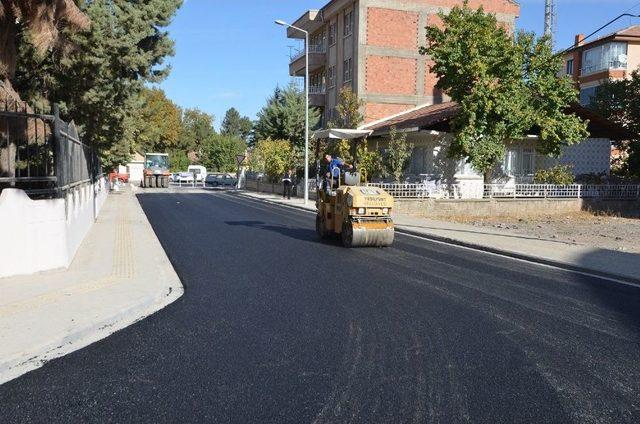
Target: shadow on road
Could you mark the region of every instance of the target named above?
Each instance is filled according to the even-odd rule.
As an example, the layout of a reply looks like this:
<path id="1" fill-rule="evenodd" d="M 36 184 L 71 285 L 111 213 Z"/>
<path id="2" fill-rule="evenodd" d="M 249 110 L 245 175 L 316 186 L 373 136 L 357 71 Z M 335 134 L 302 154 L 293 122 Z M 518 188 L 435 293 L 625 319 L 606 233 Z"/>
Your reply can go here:
<path id="1" fill-rule="evenodd" d="M 305 228 L 296 228 L 287 226 L 273 225 L 267 224 L 262 221 L 249 220 L 245 221 L 225 221 L 225 224 L 232 226 L 243 226 L 262 230 L 271 231 L 297 240 L 317 242 L 328 244 L 336 244 L 337 240 L 321 240 L 313 229 Z"/>

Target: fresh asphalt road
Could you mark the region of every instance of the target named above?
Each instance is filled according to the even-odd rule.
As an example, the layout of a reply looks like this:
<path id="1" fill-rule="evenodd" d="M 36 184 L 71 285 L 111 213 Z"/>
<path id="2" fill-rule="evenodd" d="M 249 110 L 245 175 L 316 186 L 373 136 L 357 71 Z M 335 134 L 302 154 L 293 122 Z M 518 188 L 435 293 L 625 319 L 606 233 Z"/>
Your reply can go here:
<path id="1" fill-rule="evenodd" d="M 336 242 L 320 242 L 315 236 L 313 214 L 224 193 L 139 195 L 141 203 L 186 289 L 185 295 L 166 309 L 108 338 L 0 386 L 0 423 L 170 422 L 271 423 L 524 423 L 640 423 L 640 288 L 406 236 L 399 235 L 393 247 L 384 249 L 345 249 Z"/>

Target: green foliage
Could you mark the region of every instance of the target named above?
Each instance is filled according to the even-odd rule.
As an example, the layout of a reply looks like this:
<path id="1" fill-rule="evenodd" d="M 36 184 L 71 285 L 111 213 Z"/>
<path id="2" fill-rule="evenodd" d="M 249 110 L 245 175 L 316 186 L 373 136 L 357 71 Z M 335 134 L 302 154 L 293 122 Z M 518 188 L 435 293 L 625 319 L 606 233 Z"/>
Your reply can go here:
<path id="1" fill-rule="evenodd" d="M 326 154 L 329 154 L 333 157 L 337 157 L 342 159 L 347 163 L 352 163 L 353 159 L 351 142 L 348 140 L 332 140 L 327 142 L 324 150 Z M 321 158 L 324 157 L 323 153 Z"/>
<path id="2" fill-rule="evenodd" d="M 214 116 L 206 113 L 196 108 L 185 110 L 182 117 L 182 124 L 179 142 L 179 147 L 186 152 L 195 152 L 199 157 L 203 152 L 204 145 L 210 141 L 216 134 L 215 130 L 213 126 L 214 120 Z"/>
<path id="3" fill-rule="evenodd" d="M 164 91 L 156 88 L 152 89 L 144 88 L 141 94 L 142 104 L 138 118 L 139 123 L 135 135 L 135 149 L 143 154 L 146 152 L 163 152 L 178 148 L 182 127 L 181 111 L 179 107 L 166 97 Z"/>
<path id="4" fill-rule="evenodd" d="M 293 144 L 297 149 L 304 150 L 305 122 L 305 99 L 304 92 L 297 89 L 295 85 L 291 84 L 286 89 L 282 90 L 278 87 L 274 90 L 274 94 L 267 100 L 267 103 L 258 114 L 254 127 L 254 141 L 270 139 L 275 140 L 286 140 Z M 309 123 L 310 129 L 316 128 L 320 120 L 320 113 L 317 108 L 309 108 Z"/>
<path id="5" fill-rule="evenodd" d="M 358 147 L 357 155 L 358 159 L 358 168 L 368 182 L 375 178 L 381 177 L 384 173 L 384 167 L 383 158 L 380 152 L 376 150 L 369 150 L 366 142 L 362 142 Z"/>
<path id="6" fill-rule="evenodd" d="M 232 107 L 226 113 L 221 126 L 221 134 L 240 138 L 246 142 L 250 136 L 253 124 L 250 118 L 246 117 L 242 117 L 236 109 Z"/>
<path id="7" fill-rule="evenodd" d="M 460 114 L 452 121 L 452 128 L 455 136 L 448 153 L 455 158 L 465 158 L 486 177 L 502 159 L 505 153 L 505 144 L 511 140 L 524 138 L 531 129 L 540 128 L 540 138 L 536 148 L 542 154 L 559 155 L 563 145 L 576 143 L 587 137 L 586 122 L 582 122 L 577 116 L 564 113 L 567 106 L 577 100 L 577 93 L 569 77 L 557 78 L 557 72 L 561 67 L 562 57 L 553 54 L 551 44 L 547 38 L 535 39 L 533 34 L 520 32 L 515 39 L 498 24 L 495 15 L 485 13 L 483 9 L 471 10 L 466 0 L 463 7 L 455 6 L 448 15 L 440 14 L 445 27 L 427 26 L 427 46 L 420 48 L 420 53 L 430 55 L 434 63 L 431 69 L 439 79 L 437 86 L 461 106 Z"/>
<path id="8" fill-rule="evenodd" d="M 286 170 L 292 168 L 294 157 L 294 151 L 289 140 L 275 140 L 267 139 L 258 141 L 255 145 L 251 153 L 250 165 L 254 171 L 264 171 L 271 182 L 279 182 Z"/>
<path id="9" fill-rule="evenodd" d="M 246 144 L 242 139 L 233 136 L 220 134 L 212 136 L 204 145 L 201 159 L 201 163 L 209 170 L 220 172 L 235 172 L 237 168 L 236 155 L 245 153 Z"/>
<path id="10" fill-rule="evenodd" d="M 186 171 L 191 163 L 188 157 L 186 152 L 182 150 L 177 149 L 175 150 L 170 150 L 169 152 L 170 168 L 172 172 L 177 172 Z"/>
<path id="11" fill-rule="evenodd" d="M 63 35 L 75 48 L 68 50 L 64 56 L 56 54 L 40 57 L 29 47 L 21 48 L 18 69 L 15 79 L 16 85 L 28 93 L 26 100 L 31 101 L 38 96 L 43 96 L 49 103 L 60 102 L 64 119 L 73 119 L 80 128 L 84 140 L 99 147 L 106 167 L 126 162 L 135 144 L 134 138 L 141 125 L 139 121 L 140 94 L 146 83 L 158 83 L 168 74 L 169 68 L 163 66 L 164 59 L 173 53 L 173 42 L 163 28 L 168 25 L 182 1 L 178 0 L 95 0 L 84 2 L 83 9 L 91 20 L 89 31 L 77 32 L 65 31 Z"/>
<path id="12" fill-rule="evenodd" d="M 364 105 L 364 101 L 358 99 L 357 95 L 352 91 L 351 87 L 346 86 L 340 90 L 338 98 L 338 103 L 336 107 L 337 119 L 329 123 L 328 127 L 331 128 L 356 129 L 364 122 L 364 116 L 361 112 L 362 108 Z"/>
<path id="13" fill-rule="evenodd" d="M 633 139 L 618 143 L 617 147 L 625 154 L 626 158 L 619 166 L 618 173 L 625 177 L 640 178 L 640 100 L 640 69 L 632 71 L 631 78 L 620 80 L 611 80 L 599 86 L 596 95 L 592 100 L 591 106 L 599 113 L 613 122 L 617 123 L 629 130 L 632 134 L 636 135 Z"/>
<path id="14" fill-rule="evenodd" d="M 408 167 L 412 152 L 414 147 L 412 143 L 407 143 L 406 138 L 407 138 L 406 133 L 398 133 L 394 125 L 390 130 L 388 148 L 384 160 L 385 166 L 390 175 L 393 175 L 395 181 L 400 183 L 406 167 Z"/>
<path id="15" fill-rule="evenodd" d="M 576 181 L 570 165 L 558 165 L 547 169 L 541 169 L 537 171 L 534 176 L 534 182 L 537 184 L 547 184 L 570 185 Z"/>

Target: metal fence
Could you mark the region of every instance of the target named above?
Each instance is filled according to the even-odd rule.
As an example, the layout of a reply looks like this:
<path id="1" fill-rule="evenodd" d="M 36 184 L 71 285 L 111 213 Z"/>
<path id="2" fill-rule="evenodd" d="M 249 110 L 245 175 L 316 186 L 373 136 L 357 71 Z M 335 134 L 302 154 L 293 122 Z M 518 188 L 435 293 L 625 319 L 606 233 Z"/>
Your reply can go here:
<path id="1" fill-rule="evenodd" d="M 96 149 L 82 142 L 74 124 L 63 121 L 60 117 L 58 106 L 54 106 L 52 113 L 45 113 L 22 103 L 7 101 L 0 105 L 0 190 L 7 188 L 19 188 L 25 190 L 31 197 L 62 197 L 66 191 L 80 185 L 96 181 L 102 175 L 102 171 Z"/>
<path id="2" fill-rule="evenodd" d="M 540 184 L 489 184 L 479 185 L 476 190 L 473 185 L 422 183 L 369 183 L 368 185 L 382 188 L 396 198 L 415 199 L 427 198 L 446 199 L 480 198 L 489 199 L 539 199 L 556 198 L 579 199 L 634 200 L 640 199 L 640 185 L 584 185 L 580 184 L 566 185 Z"/>

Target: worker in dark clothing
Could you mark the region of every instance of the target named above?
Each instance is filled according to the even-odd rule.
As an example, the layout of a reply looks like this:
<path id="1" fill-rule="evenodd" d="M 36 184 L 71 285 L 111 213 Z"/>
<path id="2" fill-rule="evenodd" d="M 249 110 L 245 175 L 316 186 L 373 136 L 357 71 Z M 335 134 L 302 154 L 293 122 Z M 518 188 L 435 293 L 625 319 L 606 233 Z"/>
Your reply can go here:
<path id="1" fill-rule="evenodd" d="M 282 180 L 283 184 L 283 198 L 291 199 L 291 194 L 293 183 L 293 175 L 292 170 L 288 170 L 284 175 Z"/>

